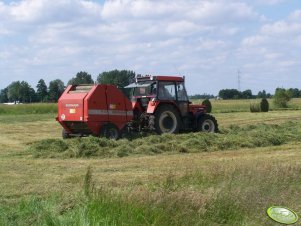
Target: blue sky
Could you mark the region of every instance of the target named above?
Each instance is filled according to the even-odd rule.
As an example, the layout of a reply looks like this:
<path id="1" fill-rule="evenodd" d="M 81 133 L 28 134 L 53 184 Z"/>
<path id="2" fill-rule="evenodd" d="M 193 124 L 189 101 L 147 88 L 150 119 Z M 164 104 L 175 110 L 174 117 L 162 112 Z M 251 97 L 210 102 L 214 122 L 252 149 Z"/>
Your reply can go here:
<path id="1" fill-rule="evenodd" d="M 241 90 L 251 89 L 254 94 L 263 89 L 272 94 L 277 87 L 301 89 L 301 0 L 227 0 L 123 0 L 98 1 L 78 0 L 62 0 L 58 1 L 40 0 L 22 0 L 16 1 L 0 0 L 0 89 L 4 88 L 14 81 L 25 80 L 35 87 L 39 79 L 43 78 L 46 82 L 59 78 L 66 83 L 80 71 L 87 71 L 95 79 L 100 72 L 116 69 L 124 69 L 133 70 L 140 74 L 165 75 L 185 75 L 189 94 L 204 93 L 217 94 L 220 89 L 238 88 L 237 70 L 240 70 Z"/>

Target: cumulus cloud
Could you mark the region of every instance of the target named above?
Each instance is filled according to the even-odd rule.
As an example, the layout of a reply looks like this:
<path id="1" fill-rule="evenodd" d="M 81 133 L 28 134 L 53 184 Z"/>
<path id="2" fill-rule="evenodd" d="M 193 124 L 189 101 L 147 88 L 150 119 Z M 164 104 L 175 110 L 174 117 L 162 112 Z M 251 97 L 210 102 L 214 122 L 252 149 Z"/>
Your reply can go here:
<path id="1" fill-rule="evenodd" d="M 238 57 L 251 60 L 254 63 L 245 64 L 245 70 L 252 71 L 265 72 L 266 77 L 270 77 L 271 82 L 280 86 L 285 83 L 295 86 L 295 81 L 299 77 L 301 65 L 300 58 L 300 47 L 301 27 L 299 15 L 299 10 L 297 10 L 292 12 L 288 17 L 281 20 L 272 22 L 273 23 L 262 24 L 256 35 L 245 37 L 241 43 L 241 47 L 237 52 Z M 276 77 L 281 77 L 283 83 L 280 85 L 279 81 Z"/>
<path id="2" fill-rule="evenodd" d="M 255 0 L 256 3 L 264 5 L 274 5 L 283 3 L 292 1 L 290 0 Z"/>
<path id="3" fill-rule="evenodd" d="M 107 0 L 102 3 L 90 0 L 63 0 L 59 1 L 39 0 L 21 0 L 8 3 L 0 2 L 0 68 L 8 70 L 13 78 L 7 79 L 4 75 L 0 76 L 1 84 L 7 85 L 15 78 L 21 78 L 35 84 L 43 75 L 47 81 L 54 79 L 58 76 L 66 82 L 78 71 L 86 70 L 94 76 L 105 70 L 120 69 L 131 69 L 143 74 L 183 74 L 187 75 L 188 86 L 192 93 L 201 92 L 214 93 L 223 88 L 236 88 L 236 71 L 239 66 L 250 75 L 256 72 L 256 76 L 269 68 L 275 68 L 274 63 L 285 71 L 298 66 L 299 53 L 295 47 L 301 45 L 300 30 L 301 10 L 296 10 L 287 17 L 280 20 L 267 23 L 263 14 L 259 13 L 253 1 L 230 0 L 226 2 L 221 0 L 176 0 L 172 1 L 166 0 L 159 1 L 145 0 Z M 271 0 L 267 2 L 258 0 L 257 5 L 265 2 L 271 4 L 279 4 L 283 1 Z M 291 43 L 284 47 L 289 36 Z M 193 81 L 202 81 L 201 85 Z"/>
<path id="4" fill-rule="evenodd" d="M 282 21 L 278 21 L 278 22 L 271 24 L 264 25 L 261 30 L 262 33 L 267 34 L 279 35 L 283 34 L 286 35 L 291 34 L 293 34 L 291 35 L 300 33 L 301 29 L 301 24 L 299 23 Z"/>

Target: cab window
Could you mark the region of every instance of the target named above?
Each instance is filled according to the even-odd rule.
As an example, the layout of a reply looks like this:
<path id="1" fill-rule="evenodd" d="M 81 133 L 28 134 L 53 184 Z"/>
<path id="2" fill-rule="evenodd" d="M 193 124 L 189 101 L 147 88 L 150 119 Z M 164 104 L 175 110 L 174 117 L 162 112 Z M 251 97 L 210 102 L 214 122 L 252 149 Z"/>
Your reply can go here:
<path id="1" fill-rule="evenodd" d="M 184 83 L 182 82 L 178 83 L 177 84 L 177 96 L 179 101 L 188 101 L 187 93 L 185 87 L 184 88 Z"/>
<path id="2" fill-rule="evenodd" d="M 176 99 L 175 84 L 174 82 L 159 82 L 158 89 L 158 99 L 165 100 L 174 100 Z"/>

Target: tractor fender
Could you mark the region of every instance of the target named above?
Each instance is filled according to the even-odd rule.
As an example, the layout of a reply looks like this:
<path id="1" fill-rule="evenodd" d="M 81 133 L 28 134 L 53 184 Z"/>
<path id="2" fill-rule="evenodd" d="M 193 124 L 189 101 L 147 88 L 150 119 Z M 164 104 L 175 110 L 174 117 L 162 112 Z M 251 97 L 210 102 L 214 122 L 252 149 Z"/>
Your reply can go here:
<path id="1" fill-rule="evenodd" d="M 205 115 L 205 113 L 203 112 L 197 112 L 197 114 L 196 112 L 194 116 L 196 120 L 196 122 L 200 120 L 199 119 Z"/>
<path id="2" fill-rule="evenodd" d="M 160 103 L 154 102 L 155 104 L 150 106 L 148 106 L 147 111 L 148 114 L 155 114 L 156 110 L 160 108 L 161 106 L 165 105 L 169 105 L 173 107 L 173 108 L 177 110 L 178 114 L 181 115 L 180 112 L 180 111 L 177 106 L 177 105 L 171 102 L 158 102 Z M 150 105 L 150 103 L 148 104 Z"/>

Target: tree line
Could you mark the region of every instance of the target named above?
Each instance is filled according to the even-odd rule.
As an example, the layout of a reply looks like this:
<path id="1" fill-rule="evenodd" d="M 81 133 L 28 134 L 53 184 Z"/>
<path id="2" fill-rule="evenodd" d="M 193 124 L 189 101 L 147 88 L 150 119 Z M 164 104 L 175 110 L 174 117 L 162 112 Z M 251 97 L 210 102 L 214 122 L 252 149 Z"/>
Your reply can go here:
<path id="1" fill-rule="evenodd" d="M 50 81 L 48 87 L 43 79 L 40 79 L 35 88 L 37 89 L 32 88 L 26 81 L 17 81 L 13 82 L 5 88 L 0 91 L 0 103 L 13 102 L 27 103 L 40 102 L 56 102 L 64 91 L 65 89 L 65 85 L 63 81 L 59 79 L 57 79 Z M 92 84 L 96 83 L 103 84 L 114 84 L 121 88 L 122 88 L 135 80 L 136 74 L 135 72 L 128 70 L 111 70 L 113 71 L 103 72 L 98 75 L 96 80 L 94 81 L 89 73 L 82 71 L 77 73 L 74 77 L 70 79 L 66 85 L 87 84 Z M 258 92 L 255 96 L 250 89 L 243 91 L 242 92 L 236 89 L 223 89 L 219 91 L 218 97 L 225 99 L 245 99 L 266 98 L 270 98 L 273 96 L 264 90 Z M 274 92 L 285 94 L 289 98 L 296 98 L 301 97 L 301 90 L 294 88 L 287 89 L 277 88 Z M 214 95 L 208 94 L 197 94 L 188 97 L 191 99 L 207 99 L 214 98 Z"/>
<path id="2" fill-rule="evenodd" d="M 36 90 L 29 85 L 26 81 L 15 81 L 0 91 L 0 103 L 13 102 L 25 103 L 44 102 L 57 102 L 57 101 L 65 89 L 65 85 L 63 81 L 59 79 L 57 79 L 50 81 L 48 87 L 45 82 L 44 79 L 40 79 L 36 86 Z M 66 85 L 87 84 L 92 84 L 96 83 L 103 84 L 114 84 L 121 88 L 127 85 L 134 80 L 135 76 L 136 76 L 135 72 L 126 70 L 115 70 L 107 72 L 103 72 L 97 76 L 96 82 L 89 73 L 82 71 L 77 73 L 75 77 L 71 78 Z"/>
<path id="3" fill-rule="evenodd" d="M 244 91 L 239 91 L 236 89 L 223 89 L 219 91 L 219 95 L 218 96 L 223 99 L 246 99 L 265 98 L 272 98 L 273 96 L 272 94 L 268 93 L 264 90 L 258 92 L 257 95 L 252 94 L 252 91 L 248 89 Z M 290 98 L 297 98 L 301 97 L 301 90 L 300 90 L 297 88 L 291 88 L 287 89 L 281 88 L 277 88 L 275 89 L 275 93 L 274 95 L 278 93 L 283 93 Z"/>

